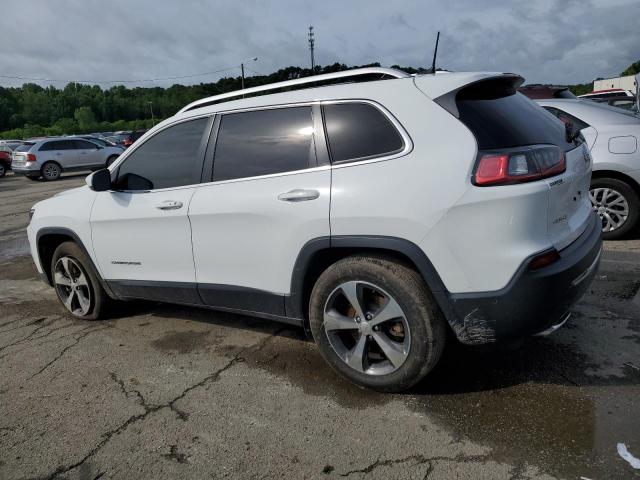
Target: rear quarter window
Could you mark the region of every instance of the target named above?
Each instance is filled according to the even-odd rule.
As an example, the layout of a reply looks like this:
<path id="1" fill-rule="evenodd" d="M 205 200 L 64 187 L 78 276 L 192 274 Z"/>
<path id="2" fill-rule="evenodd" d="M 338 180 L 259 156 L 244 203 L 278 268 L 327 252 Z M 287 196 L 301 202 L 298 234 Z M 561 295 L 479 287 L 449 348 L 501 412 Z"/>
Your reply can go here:
<path id="1" fill-rule="evenodd" d="M 351 103 L 323 104 L 323 114 L 332 162 L 337 163 L 367 159 L 390 155 L 400 152 L 404 149 L 404 140 L 392 122 L 377 108 L 368 103 Z"/>

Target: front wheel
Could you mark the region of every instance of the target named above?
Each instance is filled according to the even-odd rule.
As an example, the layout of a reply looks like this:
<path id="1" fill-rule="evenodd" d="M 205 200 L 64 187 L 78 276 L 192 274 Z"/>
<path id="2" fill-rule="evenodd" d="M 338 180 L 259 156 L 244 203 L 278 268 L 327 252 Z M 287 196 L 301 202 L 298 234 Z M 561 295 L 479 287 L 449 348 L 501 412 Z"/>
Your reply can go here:
<path id="1" fill-rule="evenodd" d="M 404 265 L 381 257 L 369 256 L 353 256 L 336 262 L 321 274 L 312 291 L 309 310 L 310 327 L 314 338 L 324 359 L 339 373 L 351 381 L 361 386 L 387 392 L 395 392 L 407 389 L 426 376 L 438 362 L 444 348 L 446 333 L 444 321 L 422 279 L 416 271 Z"/>
<path id="2" fill-rule="evenodd" d="M 610 178 L 597 178 L 592 180 L 590 190 L 590 198 L 594 211 L 600 216 L 602 223 L 603 238 L 607 240 L 619 239 L 624 236 L 634 228 L 640 215 L 640 201 L 637 194 L 630 185 L 621 180 Z"/>
<path id="3" fill-rule="evenodd" d="M 51 270 L 52 282 L 58 298 L 67 311 L 75 317 L 88 320 L 95 320 L 102 316 L 109 302 L 109 298 L 99 282 L 98 275 L 89 259 L 79 246 L 73 242 L 64 242 L 56 248 L 52 257 Z"/>

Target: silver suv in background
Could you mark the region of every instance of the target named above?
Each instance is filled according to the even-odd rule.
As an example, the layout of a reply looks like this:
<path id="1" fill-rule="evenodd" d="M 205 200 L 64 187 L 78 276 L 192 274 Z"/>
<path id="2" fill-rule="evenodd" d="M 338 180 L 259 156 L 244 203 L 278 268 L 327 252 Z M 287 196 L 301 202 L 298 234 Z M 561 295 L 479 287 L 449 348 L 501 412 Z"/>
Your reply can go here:
<path id="1" fill-rule="evenodd" d="M 62 172 L 88 170 L 93 170 L 108 167 L 122 153 L 122 149 L 118 147 L 104 146 L 89 140 L 71 137 L 49 138 L 24 143 L 13 151 L 12 170 L 17 174 L 22 174 L 31 179 L 35 180 L 41 177 L 46 181 L 58 180 Z"/>

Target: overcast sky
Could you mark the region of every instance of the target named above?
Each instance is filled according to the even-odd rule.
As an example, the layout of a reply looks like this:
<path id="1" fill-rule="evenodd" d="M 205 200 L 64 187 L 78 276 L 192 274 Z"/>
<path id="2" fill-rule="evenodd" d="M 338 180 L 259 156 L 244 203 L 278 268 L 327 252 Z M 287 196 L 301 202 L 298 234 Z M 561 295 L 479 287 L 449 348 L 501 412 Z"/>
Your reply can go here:
<path id="1" fill-rule="evenodd" d="M 309 64 L 307 29 L 313 23 L 316 35 L 316 63 L 322 65 L 339 62 L 351 65 L 378 61 L 384 66 L 397 65 L 430 66 L 436 30 L 441 30 L 438 66 L 452 70 L 483 70 L 515 72 L 523 75 L 529 83 L 569 83 L 588 82 L 598 77 L 616 76 L 632 62 L 640 59 L 640 0 L 474 0 L 424 1 L 272 0 L 2 0 L 0 19 L 0 74 L 55 79 L 91 80 L 108 87 L 107 81 L 172 77 L 232 68 L 249 57 L 259 57 L 257 62 L 248 61 L 247 66 L 256 72 L 269 73 L 281 67 Z M 239 68 L 214 74 L 172 81 L 143 82 L 138 85 L 189 84 L 214 81 L 222 76 L 239 75 Z M 0 86 L 16 86 L 27 80 L 0 78 Z"/>

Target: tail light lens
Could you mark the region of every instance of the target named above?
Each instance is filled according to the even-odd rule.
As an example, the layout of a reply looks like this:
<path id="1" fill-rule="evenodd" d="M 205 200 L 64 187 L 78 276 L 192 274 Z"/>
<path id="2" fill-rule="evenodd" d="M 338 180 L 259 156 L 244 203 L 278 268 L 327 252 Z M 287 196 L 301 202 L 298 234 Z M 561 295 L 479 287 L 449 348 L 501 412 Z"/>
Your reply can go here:
<path id="1" fill-rule="evenodd" d="M 559 174 L 566 170 L 566 166 L 564 153 L 557 146 L 534 146 L 524 148 L 495 151 L 480 151 L 478 160 L 473 179 L 474 184 L 480 186 L 488 186 L 521 183 L 538 180 Z"/>
<path id="2" fill-rule="evenodd" d="M 30 153 L 28 154 L 27 155 L 27 161 L 30 162 L 35 162 L 36 160 L 36 158 L 35 154 Z"/>

